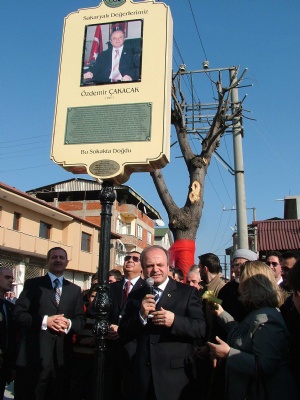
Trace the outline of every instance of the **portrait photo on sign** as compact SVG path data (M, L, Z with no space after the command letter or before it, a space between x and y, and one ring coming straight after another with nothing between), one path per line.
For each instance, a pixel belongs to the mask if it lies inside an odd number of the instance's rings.
M143 20L132 20L128 21L116 22L105 24L90 25L86 27L83 54L81 86L133 82L137 82L141 81L142 52L142 42Z

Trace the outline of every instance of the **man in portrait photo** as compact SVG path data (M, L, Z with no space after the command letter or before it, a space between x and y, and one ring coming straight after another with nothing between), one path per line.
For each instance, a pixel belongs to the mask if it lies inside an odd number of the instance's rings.
M116 82L126 82L139 81L140 79L141 56L140 39L125 39L125 33L121 25L116 25L112 30L108 44L108 49L98 53L98 55L95 62L91 65L88 71L83 73L83 85L92 83L97 84L104 84Z

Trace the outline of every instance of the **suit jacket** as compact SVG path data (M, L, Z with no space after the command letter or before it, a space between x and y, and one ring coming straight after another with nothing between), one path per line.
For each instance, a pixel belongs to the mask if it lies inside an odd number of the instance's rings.
M22 329L20 346L17 361L17 366L28 366L41 367L47 370L50 366L55 352L57 360L58 366L62 366L70 357L72 353L72 335L84 326L83 302L80 288L67 280L63 279L62 293L59 305L56 304L54 292L49 274L44 276L27 280L24 285L24 289L20 295L16 303L14 313L14 318L16 322ZM62 334L55 332L50 329L44 330L41 329L43 317L46 315L52 316L58 314L62 314L72 322L72 326L68 334Z
M109 285L110 293L110 297L112 301L112 306L110 314L110 323L114 324L119 325L120 320L124 314L126 304L122 305L123 289L125 279L120 280ZM142 287L145 286L145 281L141 278L140 277L132 288L131 292L133 292Z
M147 293L146 286L129 294L127 306L119 328L119 333L122 340L127 342L135 338L137 342L137 348L135 370L134 376L136 380L135 387L136 399L141 400L145 399L150 380L152 379L157 400L171 399L175 400L199 397L198 391L195 387L195 373L194 340L203 338L205 333L205 322L197 289L170 279L157 305L157 310L161 307L174 313L175 317L173 325L169 328L156 326L149 319L146 325L142 324L139 313L142 300Z
M108 399L120 400L124 398L131 400L133 396L132 391L134 391L134 385L132 381L132 371L136 349L136 340L123 344L118 340L107 340L108 358L106 369L107 376L106 381L109 388L107 396ZM124 279L121 280L109 285L110 291L110 297L112 301L112 305L110 315L110 323L119 325L124 313L127 304L122 304ZM133 293L145 285L145 281L140 277L132 288L131 293Z
M106 50L104 51L98 56L94 66L90 69L93 74L93 78L92 79L94 83L106 83L110 82L109 76L110 76L112 68L112 55L113 47L111 46ZM135 71L139 70L139 61L138 57L134 55L131 47L126 44L125 41L121 56L119 66L119 70L122 76L129 75L132 79L134 81L138 80L138 77Z
M244 320L240 323L235 322L231 315L224 311L218 318L219 322L229 331L227 341L231 348L228 356L226 360L226 399L235 400L243 399L248 392L249 399L257 400L266 398L262 382L260 382L259 395L257 393L256 378L260 379L264 379L267 388L269 399L279 399L286 398L295 400L300 398L296 391L296 386L293 380L288 367L288 332L286 326L279 310L275 308L265 307L250 312ZM256 376L256 369L255 354L259 357L261 364L262 372Z
M0 349L3 359L3 365L2 367L7 379L9 379L11 371L14 368L16 352L16 331L15 326L13 322L13 316L14 304L11 302L4 299L4 303L6 311L6 333L7 345L6 349Z
M282 315L287 327L290 334L289 340L290 346L290 351L289 355L290 359L290 365L291 371L297 382L300 391L300 384L299 380L300 374L300 365L299 361L300 351L300 315L295 306L293 300L293 296L291 295L286 299L284 303L280 308Z

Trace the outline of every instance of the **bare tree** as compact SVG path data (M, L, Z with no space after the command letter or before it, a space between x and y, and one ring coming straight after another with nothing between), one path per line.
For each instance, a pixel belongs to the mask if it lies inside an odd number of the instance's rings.
M175 244L178 240L186 239L195 242L197 232L202 215L203 205L205 179L213 152L219 147L221 138L225 131L242 118L242 101L232 107L231 98L231 91L240 84L246 71L238 78L239 67L234 67L234 74L232 74L228 88L223 86L220 72L217 81L212 81L215 86L217 91L216 108L217 110L214 117L211 122L206 136L202 141L201 150L200 154L195 154L192 150L187 129L185 114L186 102L185 97L180 88L181 73L179 71L173 79L172 90L172 107L171 122L175 127L177 138L184 161L189 174L189 186L185 203L183 207L179 207L175 202L168 189L161 170L156 170L151 173L156 189L168 215L169 221L169 227L173 235ZM176 265L181 267L183 270L190 266L183 266L181 260L177 260ZM209 74L206 75L211 79Z

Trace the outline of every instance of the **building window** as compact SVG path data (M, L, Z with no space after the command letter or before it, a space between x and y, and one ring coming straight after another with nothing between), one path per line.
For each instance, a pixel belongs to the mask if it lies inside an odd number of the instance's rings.
M119 240L118 240L116 244L116 264L123 265L124 263L124 257L126 253L126 248L124 244Z
M142 240L143 230L141 226L139 225L137 225L137 235L138 239Z
M81 245L81 250L83 251L90 252L91 250L91 235L84 232L82 232Z
M48 224L42 221L40 221L39 237L42 238L46 239L50 239L50 235L51 225Z
M131 235L131 223L127 223L121 220L118 221L117 229L117 233L119 233L125 235Z
M21 214L17 212L14 212L13 223L13 228L11 229L18 231L19 231L20 227L20 222Z
M147 232L147 243L148 245L152 245L152 236L151 232Z

